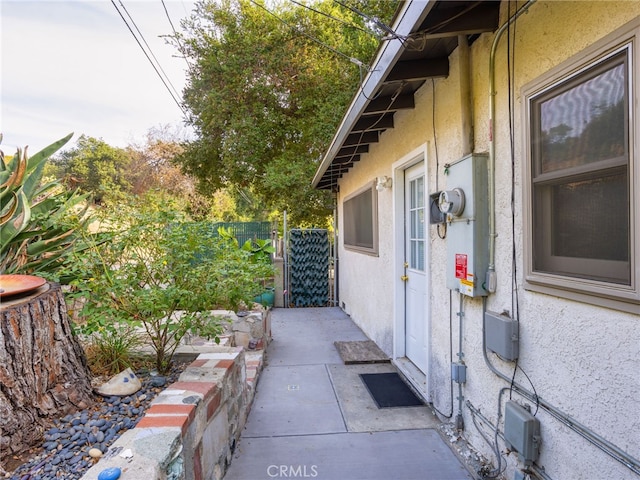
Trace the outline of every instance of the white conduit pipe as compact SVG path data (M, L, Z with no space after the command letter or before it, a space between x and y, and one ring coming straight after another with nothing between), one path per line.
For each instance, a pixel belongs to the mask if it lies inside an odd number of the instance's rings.
M489 128L490 142L489 148L488 171L489 182L488 185L489 207L489 257L488 270L485 283L485 287L489 293L495 292L497 282L495 268L495 240L497 236L496 228L495 183L495 109L496 111L495 98L496 94L495 87L495 60L496 52L499 41L504 33L508 28L517 18L528 10L537 0L531 0L519 10L499 28L493 42L490 54L489 85L489 108L490 124Z
M492 45L490 56L489 88L490 92L489 104L490 110L490 143L488 169L489 185L489 263L486 282L487 290L491 292L495 291L496 280L495 275L495 239L497 235L495 223L495 97L495 59L497 46L501 37L511 24L534 4L537 0L530 0L498 29ZM488 357L483 334L483 352L485 361L491 371L501 378L512 384L515 390L532 401L538 402L541 407L555 418L605 453L622 464L636 474L640 476L640 461L636 459L621 449L568 415L562 412L538 396L533 394L506 375L499 371L491 362Z
M509 383L516 392L537 404L544 410L563 424L568 427L596 447L638 475L640 475L640 462L624 451L575 419L557 408L538 395L531 392L510 377L499 370L492 364L488 356L485 334L483 337L483 354L485 362L489 369L496 375ZM486 329L485 313L486 311L486 297L483 303L483 333Z

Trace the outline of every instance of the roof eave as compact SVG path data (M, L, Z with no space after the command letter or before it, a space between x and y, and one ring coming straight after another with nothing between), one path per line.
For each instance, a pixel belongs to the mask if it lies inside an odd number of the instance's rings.
M403 51L403 43L398 38L383 42L374 62L362 85L349 107L322 161L317 170L311 185L316 188L353 127L360 117L371 99L400 57ZM392 28L400 36L408 36L415 28L421 24L434 4L435 0L420 1L410 0L403 5Z

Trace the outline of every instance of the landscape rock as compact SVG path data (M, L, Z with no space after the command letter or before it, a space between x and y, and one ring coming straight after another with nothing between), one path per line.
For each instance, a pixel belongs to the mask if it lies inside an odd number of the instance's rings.
M142 383L131 369L127 368L118 374L114 376L106 383L96 389L96 392L104 396L125 396L130 395L140 390Z

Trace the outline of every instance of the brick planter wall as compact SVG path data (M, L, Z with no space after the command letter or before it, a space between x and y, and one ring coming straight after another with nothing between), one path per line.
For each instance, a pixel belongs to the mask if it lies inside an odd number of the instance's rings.
M156 397L135 428L124 433L110 448L106 455L83 476L81 480L97 480L99 473L107 467L120 467L122 471L121 480L220 480L224 474L245 423L253 399L256 380L262 365L262 351L246 352L243 347L215 347L214 351L202 353L185 370L176 382L170 385Z

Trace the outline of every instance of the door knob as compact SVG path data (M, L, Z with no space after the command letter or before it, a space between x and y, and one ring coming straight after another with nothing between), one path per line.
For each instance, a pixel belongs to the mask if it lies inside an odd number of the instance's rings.
M409 277L405 275L402 275L400 278L401 280L405 282L408 281Z

